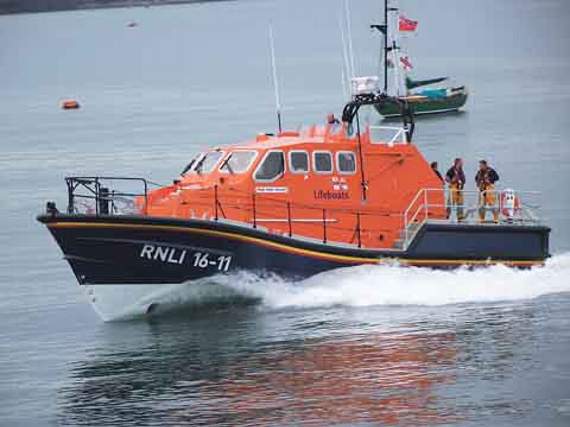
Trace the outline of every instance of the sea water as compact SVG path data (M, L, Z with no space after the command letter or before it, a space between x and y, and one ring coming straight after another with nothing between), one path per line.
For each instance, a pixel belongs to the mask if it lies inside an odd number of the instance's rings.
M567 119L570 105L568 4L563 0L401 2L407 16L420 21L417 35L405 41L418 79L450 75L471 94L464 113L418 120L415 141L429 161L438 160L443 171L457 156L465 158L468 187L472 188L477 161L484 157L499 171L502 187L541 191L542 214L552 229L550 258L544 267L520 271L498 266L479 270L436 271L392 266L361 266L329 272L295 283L274 276L260 277L243 272L161 290L158 309L149 318L128 307L112 322L105 323L95 314L49 233L34 218L50 199L65 207L64 176L98 174L143 176L167 184L197 152L212 145L235 142L275 128L267 23L273 23L285 128L323 121L329 110L339 115L344 101L341 82L342 56L338 23L341 1L241 1L190 5L5 16L0 17L0 216L0 425L163 425L167 424L266 425L568 425L570 421L570 221L570 146L567 142ZM379 39L367 26L381 19L381 4L368 0L351 3L356 70L363 76L376 73ZM73 112L58 108L62 98L76 98L83 107ZM367 111L362 118L377 124L374 111Z

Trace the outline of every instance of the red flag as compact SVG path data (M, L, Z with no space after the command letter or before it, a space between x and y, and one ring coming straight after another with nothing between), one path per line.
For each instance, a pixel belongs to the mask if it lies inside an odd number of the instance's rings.
M413 67L413 66L408 56L404 56L400 57L400 60L402 68L407 71L407 70L411 70Z
M399 18L399 31L402 32L411 32L415 31L418 25L418 21L413 20L409 19L402 15L400 15Z

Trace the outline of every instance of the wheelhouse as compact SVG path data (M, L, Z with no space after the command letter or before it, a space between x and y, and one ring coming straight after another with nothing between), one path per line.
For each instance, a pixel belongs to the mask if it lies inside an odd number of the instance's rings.
M277 136L263 135L242 144L218 147L197 156L181 177L170 187L150 193L148 208L150 215L186 218L223 219L262 226L273 232L322 239L324 231L314 223L327 224L326 240L354 243L358 240L361 246L380 247L391 247L400 237L405 210L420 188L440 188L442 192L429 194L435 203L428 215L433 218L445 218L442 184L417 149L405 140L389 139L385 143L374 139L370 131L352 137L344 126L337 129L313 127L304 132L284 132Z

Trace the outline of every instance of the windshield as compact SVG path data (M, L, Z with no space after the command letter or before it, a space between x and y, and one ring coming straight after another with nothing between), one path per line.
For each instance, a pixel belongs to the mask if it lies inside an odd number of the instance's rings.
M223 155L223 152L219 151L213 151L207 153L197 164L197 165L192 169L198 173L208 173L212 172L216 165Z
M257 153L256 151L235 151L237 152L230 153L228 158L224 161L220 169L223 172L238 173L242 173L247 171L251 165Z

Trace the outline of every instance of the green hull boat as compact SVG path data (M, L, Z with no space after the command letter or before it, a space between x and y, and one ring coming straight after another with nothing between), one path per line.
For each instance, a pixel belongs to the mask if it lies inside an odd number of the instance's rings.
M372 88L372 83L377 83L368 78L370 85L363 85L353 84L353 95L361 95L367 90L371 93L382 93L399 99L414 116L457 111L465 105L469 94L465 86L454 87L441 85L434 86L447 80L447 77L440 77L423 80L413 80L408 73L413 67L408 55L401 54L402 50L400 43L400 33L414 32L418 24L417 21L410 20L401 15L397 7L388 7L388 0L384 0L384 23L371 25L371 28L377 30L382 34L383 42L381 61L384 83L382 91L378 86ZM399 117L402 115L401 106L396 103L382 103L374 105L378 113L385 118ZM367 78L357 78L355 83L364 83ZM391 75L389 79L389 70Z
M465 105L468 97L467 90L463 87L455 88L445 89L445 94L437 97L432 97L428 95L416 94L412 94L399 98L407 102L411 110L414 115L421 115L442 113L456 111ZM375 105L375 109L385 118L390 118L399 117L401 113L398 106L394 104L389 104L379 104Z

